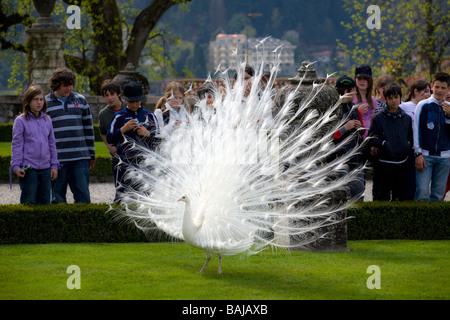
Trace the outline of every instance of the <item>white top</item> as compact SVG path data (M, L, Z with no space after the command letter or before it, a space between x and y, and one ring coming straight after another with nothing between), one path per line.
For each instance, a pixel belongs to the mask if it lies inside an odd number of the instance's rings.
M166 107L169 111L169 123L165 125L163 118L163 113L161 109L156 109L154 112L156 118L160 129L160 132L162 136L166 135L170 135L176 127L175 121L180 121L183 123L189 123L189 116L184 106L180 106L180 108L176 109L172 108L166 102Z
M414 123L414 116L416 105L414 102L410 101L406 102L401 103L399 107L407 114L412 118L412 123Z

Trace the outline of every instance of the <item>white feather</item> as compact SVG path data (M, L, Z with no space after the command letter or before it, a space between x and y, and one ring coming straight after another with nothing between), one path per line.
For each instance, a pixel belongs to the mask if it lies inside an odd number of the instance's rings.
M209 260L212 252L221 255L232 255L244 252L257 252L266 246L289 247L290 243L277 241L292 235L302 235L304 244L312 241L307 235L321 227L338 222L333 219L335 213L344 210L350 203L333 204L330 200L330 193L343 189L357 175L356 171L342 177L334 177L348 160L360 150L354 150L329 163L323 161L337 149L331 141L334 134L342 123L336 123L334 115L339 102L323 114L309 108L311 101L316 98L323 85L316 84L317 90L312 90L299 106L295 106L296 91L288 94L284 104L272 118L272 86L276 77L277 63L272 69L273 73L265 90L260 91L257 81L253 80L250 95L243 104L244 83L243 78L245 63L237 64L238 79L233 86L226 73L222 73L227 94L222 98L221 92L216 93L214 102L215 112L208 117L203 116L207 105L201 101L198 109L191 117L188 125L174 131L171 137L163 141L160 149L167 151L161 154L135 143L134 150L140 152L143 159L142 165L128 168L127 175L134 185L120 197L125 209L119 212L134 221L139 228L146 231L154 225L166 233L191 245L205 250L207 258L203 271ZM256 68L254 79L260 79L264 68ZM301 224L290 224L292 220L309 222Z

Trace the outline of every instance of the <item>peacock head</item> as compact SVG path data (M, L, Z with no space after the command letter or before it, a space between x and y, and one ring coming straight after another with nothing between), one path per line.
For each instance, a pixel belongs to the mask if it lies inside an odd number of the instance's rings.
M188 202L189 200L187 196L188 195L184 195L180 197L177 201L179 201Z

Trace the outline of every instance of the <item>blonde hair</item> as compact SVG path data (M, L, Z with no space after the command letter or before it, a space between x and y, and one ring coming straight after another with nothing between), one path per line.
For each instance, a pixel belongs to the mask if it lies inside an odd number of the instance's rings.
M166 87L164 94L158 101L155 107L155 111L157 109L161 109L163 113L167 111L166 110L165 104L167 101L167 99L171 97L173 92L178 91L184 96L185 89L183 85L180 83L175 81L171 81ZM188 105L186 107L189 109Z

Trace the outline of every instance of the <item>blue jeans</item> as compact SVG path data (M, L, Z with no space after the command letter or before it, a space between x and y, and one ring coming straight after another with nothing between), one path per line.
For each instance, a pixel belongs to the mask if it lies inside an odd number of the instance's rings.
M415 200L422 201L442 201L444 197L447 179L450 169L450 163L448 158L433 157L429 156L424 156L426 163L426 167L423 172L416 170L416 187ZM431 183L431 189L430 186L430 181Z
M78 161L61 162L57 179L53 181L52 203L61 203L66 202L67 184L73 193L74 203L90 203L89 180L90 177L89 160L76 160Z
M40 170L32 169L26 173L24 177L19 179L19 183L21 190L20 203L25 204L50 204L51 186L51 168Z

